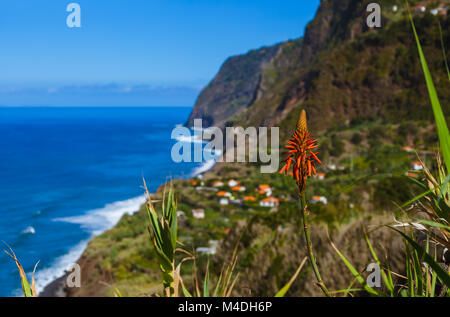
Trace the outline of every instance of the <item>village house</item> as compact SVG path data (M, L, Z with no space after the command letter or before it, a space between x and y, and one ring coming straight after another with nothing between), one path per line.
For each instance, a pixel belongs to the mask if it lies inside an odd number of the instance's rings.
M425 13L427 9L425 6L421 5L417 6L416 5L415 11L418 13Z
M256 200L257 199L253 196L245 196L244 199L245 202L255 202Z
M218 197L228 197L228 198L232 197L232 194L228 192L223 191L219 191L216 195Z
M341 171L345 170L345 167L340 165L331 164L327 166L327 170L330 171L337 171L337 170Z
M406 174L405 172L405 176L413 178L418 178L418 174L416 173L407 172Z
M236 186L232 188L232 191L241 192L245 192L246 190L247 189L243 186Z
M273 197L269 197L260 201L260 206L265 207L278 207L279 205L279 199Z
M446 16L447 14L447 10L449 9L440 7L439 8L433 9L429 12L434 15L435 15L435 16L439 14L439 15L443 15Z
M227 184L228 184L229 187L234 187L240 184L240 182L232 179L230 180L229 180Z
M229 200L226 198L221 198L219 202L221 206L222 205L229 205Z
M204 209L193 209L192 212L194 218L197 219L205 219L205 213Z
M409 146L406 146L402 148L403 150L404 151L410 153L414 151L414 148L413 148Z
M411 167L412 170L418 171L423 170L423 166L421 162L419 161L414 161L416 162L412 162Z
M311 202L311 203L315 204L320 202L326 205L327 205L328 201L326 197L322 196L313 196Z
M214 240L210 240L212 241L209 241L209 247L199 247L195 250L199 253L202 253L210 255L212 255L216 254L219 243L219 241Z
M332 164L331 164L327 166L327 170L333 171L337 170L337 169L336 165Z
M184 218L185 217L185 213L182 211L177 211L177 213L176 213L178 218Z
M270 197L272 194L272 190L270 186L271 185L264 184L260 184L258 187L257 192L261 195L267 195L265 196Z
M223 187L224 185L225 184L221 181L216 181L212 183L213 187Z
M317 173L319 174L315 175L316 178L320 180L324 180L326 177L326 173Z

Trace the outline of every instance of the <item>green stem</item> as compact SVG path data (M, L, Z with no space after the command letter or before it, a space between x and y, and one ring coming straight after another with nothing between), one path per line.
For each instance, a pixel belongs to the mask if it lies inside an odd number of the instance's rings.
M170 269L166 270L167 271L162 270L163 282L163 283L165 294L168 297L174 297L174 269ZM172 266L173 268L173 263Z
M305 194L304 191L301 195L300 204L303 220L303 226L306 240L307 244L307 249L312 268L317 279L317 283L327 297L332 297L328 290L324 284L322 279L313 253L311 240L310 238L308 225L307 218L307 206L306 201Z

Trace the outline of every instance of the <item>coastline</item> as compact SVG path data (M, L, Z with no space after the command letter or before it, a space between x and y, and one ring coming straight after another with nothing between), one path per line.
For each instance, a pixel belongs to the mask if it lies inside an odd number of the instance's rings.
M44 286L42 290L38 293L38 297L67 297L69 294L66 289L65 282L69 274L70 273L65 270L63 274ZM201 165L194 169L190 176L186 178L187 180L195 178L206 173L211 170L216 166L217 162L215 160L211 160L205 162ZM117 221L114 225L100 233L91 237L87 242L81 254L78 258L75 263L80 264L80 261L83 255L89 246L89 241L90 241L97 236L102 234L117 225ZM137 213L143 204L141 204L136 210L131 213L132 214ZM163 183L158 187L157 191L161 188L168 183ZM125 213L119 218L121 218L127 213Z

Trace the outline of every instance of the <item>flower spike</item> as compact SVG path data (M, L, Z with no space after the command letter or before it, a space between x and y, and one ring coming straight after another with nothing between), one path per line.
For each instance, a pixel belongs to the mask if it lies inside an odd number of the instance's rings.
M285 147L287 151L285 152L286 158L284 161L286 164L279 173L282 174L288 175L291 165L293 178L296 180L299 195L302 195L306 186L307 178L316 174L316 168L315 164L321 164L321 162L317 155L320 153L318 151L314 152L312 150L318 149L317 139L311 139L307 126L306 111L302 110L294 133Z

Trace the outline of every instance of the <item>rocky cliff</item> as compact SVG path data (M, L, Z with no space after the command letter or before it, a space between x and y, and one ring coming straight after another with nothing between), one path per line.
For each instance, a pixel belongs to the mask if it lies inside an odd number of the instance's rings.
M261 82L262 75L264 68L276 55L281 45L275 45L270 47L265 47L257 50L253 50L244 55L231 57L222 66L218 74L201 93L197 101L193 111L188 120L187 125L193 125L193 119L202 119L204 126L223 125L227 119L244 110L254 102Z
M254 52L229 60L209 86L203 91L190 116L189 123L195 118L204 118L207 125L286 126L291 118L295 118L300 108L306 108L312 119L312 127L322 130L344 124L355 118L374 116L390 121L400 118L433 118L428 109L428 98L410 24L402 1L382 1L382 29L369 29L366 25L367 5L370 1L347 0L341 1L323 0L313 21L307 26L304 38L286 42L272 48ZM444 16L433 16L429 12L415 15L416 23L441 99L450 100L450 92L442 52L438 24L439 20L444 31L443 38L444 43L450 43L448 18ZM434 6L445 5L434 1L420 1L424 5ZM444 111L449 110L449 103L443 103ZM252 69L258 69L250 76L245 74ZM249 64L256 54L261 58ZM395 3L400 8L396 11L391 9ZM419 1L410 1L412 7Z

